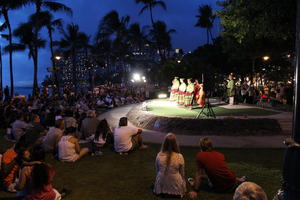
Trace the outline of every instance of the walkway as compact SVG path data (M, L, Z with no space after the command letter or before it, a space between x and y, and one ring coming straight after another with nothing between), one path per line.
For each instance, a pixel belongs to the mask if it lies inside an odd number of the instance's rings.
M207 136L212 139L215 147L238 148L283 148L285 147L281 141L288 136ZM119 119L125 116L131 109L135 105L128 105L122 107L113 109L102 114L98 116L98 119L107 119L108 122L113 128L118 126ZM167 133L156 131L143 129L143 138L145 142L161 144L164 138ZM185 146L198 146L199 140L205 136L177 135L176 136L178 140L180 145ZM281 122L288 122L290 125L287 125L287 127L283 127L284 131L289 131L291 124L292 114L284 112L282 113L266 117L270 118L277 119Z

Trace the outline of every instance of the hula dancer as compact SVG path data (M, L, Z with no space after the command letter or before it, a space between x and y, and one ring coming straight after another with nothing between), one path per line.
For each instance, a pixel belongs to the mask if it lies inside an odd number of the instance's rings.
M177 102L179 105L183 105L184 103L185 96L186 86L187 88L185 81L184 83L184 78L180 78L180 82L181 82L179 89L178 95Z
M188 85L186 89L185 96L184 106L189 107L191 110L192 108L192 104L194 93L194 83L192 83L190 78L186 80L188 80Z
M233 105L234 104L235 88L235 83L233 79L233 76L231 75L229 75L229 81L227 87L227 94L229 98L229 105Z
M170 96L170 101L177 101L179 88L180 84L179 79L178 81L178 77L174 77L173 82L172 80L172 84Z
M201 87L199 83L198 79L195 79L194 88L194 97L193 102L196 102L197 104L199 97L200 89Z
M197 102L200 107L204 107L205 103L205 93L203 84L200 84L200 88L201 86L199 94L199 98Z

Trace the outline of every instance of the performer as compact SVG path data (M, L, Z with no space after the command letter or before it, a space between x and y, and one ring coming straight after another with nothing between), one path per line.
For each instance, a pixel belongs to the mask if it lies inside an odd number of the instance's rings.
M181 82L179 89L178 95L177 102L179 105L183 105L184 103L186 88L187 87L185 81L184 83L184 78L180 78L180 84Z
M199 83L198 79L195 79L194 86L194 97L193 102L196 102L197 104L199 97L200 89L201 87Z
M229 75L229 81L227 87L227 95L229 98L229 105L233 105L234 104L235 88L235 83L233 79L233 76L231 75Z
M190 77L188 80L187 78L188 84L188 85L186 89L185 95L184 106L189 107L189 109L192 109L192 104L194 93L194 82L193 84Z
M178 96L178 91L180 84L179 79L178 81L178 77L174 77L173 82L172 80L172 84L170 96L170 101L176 101Z
M205 103L205 96L204 85L202 84L200 84L199 98L197 102L200 107L204 107Z

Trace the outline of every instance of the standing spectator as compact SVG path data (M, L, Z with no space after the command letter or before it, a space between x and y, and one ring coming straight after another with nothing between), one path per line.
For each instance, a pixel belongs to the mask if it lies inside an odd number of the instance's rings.
M80 128L81 135L83 139L86 139L93 135L95 135L97 127L99 123L99 121L96 117L96 114L94 110L89 110L85 119L84 118L81 124L81 130Z
M241 89L242 103L246 103L248 100L248 94L249 96L248 92L249 86L248 86L246 81L242 84Z
M241 178L237 178L236 174L228 168L225 159L224 155L220 153L213 150L212 140L205 138L200 141L201 152L197 153L196 160L197 166L197 170L194 187L196 190L202 188L212 190L218 192L224 192L233 191L238 184L245 181L245 177ZM204 177L205 173L209 179L205 179Z
M143 130L128 126L128 121L126 117L121 117L119 123L119 127L115 128L114 135L114 148L116 152L121 153L127 153L127 152L135 150L137 148L142 149L146 149L148 145L144 145L141 136L142 131Z
M28 124L24 121L25 119L24 120L24 115L20 113L18 114L17 115L17 120L13 122L12 127L12 135L14 140L18 141L25 132L25 130L28 126Z
M182 198L186 191L186 185L184 171L185 164L184 163L184 159L182 155L179 150L179 147L177 143L176 138L174 134L169 133L166 136L164 141L162 145L161 151L157 155L155 164L156 170L156 179L153 192L157 195L163 196L164 197L168 197L172 198L173 197Z
M42 145L45 151L50 151L54 150L56 141L58 137L58 136L63 134L64 124L64 120L62 119L58 119L57 121L56 119L55 125L54 127L50 127L48 132L44 138L43 140L43 144Z
M58 142L58 156L60 161L73 162L77 161L79 159L85 155L89 152L88 148L83 148L81 149L77 138L75 137L76 129L75 127L67 127L65 131L65 135L61 136L63 135L58 136L57 140Z
M4 99L5 102L9 101L10 97L9 93L9 89L7 85L6 86L4 90L5 100Z

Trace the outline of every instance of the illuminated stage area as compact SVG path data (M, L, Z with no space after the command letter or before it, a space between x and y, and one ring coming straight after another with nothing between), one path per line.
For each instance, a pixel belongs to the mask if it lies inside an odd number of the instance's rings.
M190 110L166 99L155 99L136 105L128 112L127 116L132 124L143 129L154 130L164 132L172 132L176 134L189 135L215 135L248 136L279 135L284 134L276 117L281 113L273 111L250 106L240 105L229 106L221 102L215 100L211 100L212 108L216 116L216 119L207 118L204 114L197 118L197 115L201 112L202 108L196 107Z

